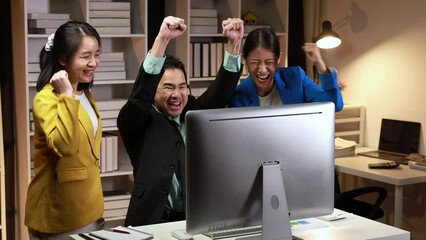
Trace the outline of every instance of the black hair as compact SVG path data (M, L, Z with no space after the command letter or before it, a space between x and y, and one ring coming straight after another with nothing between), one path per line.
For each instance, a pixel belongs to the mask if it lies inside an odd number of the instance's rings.
M248 34L244 43L243 49L242 54L243 52L243 56L246 60L248 58L250 53L255 49L259 47L262 47L270 51L275 55L275 56L277 60L280 56L280 52L281 53L279 40L277 36L274 31L270 28L259 28L252 31Z
M163 66L164 70L171 69L179 69L183 72L185 79L185 81L188 85L187 76L184 63L178 58L177 58L173 56L166 56L166 58Z
M183 112L184 114L181 114L180 119L181 122L185 122L185 114L187 111L191 109L192 98L191 95L191 88L188 82L184 63L178 58L177 58L173 56L166 56L165 63L164 61L163 68L164 70L171 69L179 69L183 72L185 79L185 81L188 87L189 93L188 102L184 108Z
M36 90L39 91L47 84L48 84L53 75L57 72L65 68L60 64L60 60L68 63L76 52L77 52L84 36L91 36L96 38L100 48L101 45L101 39L96 29L86 22L71 20L60 26L56 31L54 35L53 44L48 52L43 45L39 55L39 63L41 71L37 83ZM82 90L91 88L93 84L93 78L92 81L88 83L78 83L77 90Z

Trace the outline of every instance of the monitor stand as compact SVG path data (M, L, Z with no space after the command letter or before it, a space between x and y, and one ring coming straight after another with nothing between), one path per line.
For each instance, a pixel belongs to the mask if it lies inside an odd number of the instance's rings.
M262 216L262 240L292 240L292 235L288 207L286 197L281 169L279 162L266 162L262 164L263 172L263 183Z
M263 176L262 183L263 184L262 189L262 231L261 235L239 237L235 239L242 240L304 240L294 236L292 236L289 214L281 168L280 163L275 161L273 162L266 162L262 163L262 172Z

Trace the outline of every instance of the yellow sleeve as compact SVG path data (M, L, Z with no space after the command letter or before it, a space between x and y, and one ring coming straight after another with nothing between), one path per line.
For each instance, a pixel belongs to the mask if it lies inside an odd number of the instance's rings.
M40 130L45 137L46 145L61 157L66 156L71 156L78 153L80 131L78 113L80 105L80 101L76 98L72 98L59 94L55 93L51 87L46 87L35 96L33 103L33 110L36 132Z

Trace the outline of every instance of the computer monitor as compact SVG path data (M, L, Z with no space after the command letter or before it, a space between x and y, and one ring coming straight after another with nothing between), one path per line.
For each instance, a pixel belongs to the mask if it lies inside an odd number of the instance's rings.
M332 213L334 206L334 103L305 103L278 106L235 108L189 111L186 116L186 230L191 234L207 233L216 231L262 225L262 235L266 234L265 229L288 228L291 240L290 219L308 218ZM278 162L278 175L275 166L275 172L267 170L267 166L273 165ZM268 239L263 235L261 239ZM266 166L261 167L266 161Z

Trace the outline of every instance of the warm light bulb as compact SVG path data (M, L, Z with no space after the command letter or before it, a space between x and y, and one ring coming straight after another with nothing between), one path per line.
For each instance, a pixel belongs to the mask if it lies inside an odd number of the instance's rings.
M341 44L341 40L340 39L335 37L329 36L330 37L325 37L317 41L316 43L319 48L326 49L334 48L340 45Z

